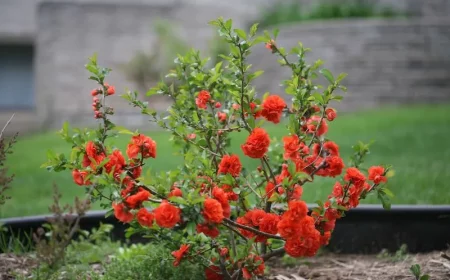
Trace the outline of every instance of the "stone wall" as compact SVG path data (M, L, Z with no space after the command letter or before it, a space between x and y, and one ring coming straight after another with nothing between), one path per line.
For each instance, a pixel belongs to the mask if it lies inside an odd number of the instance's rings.
M281 30L277 44L288 49L300 41L312 50L309 56L310 61L320 58L325 62L324 66L337 75L341 72L345 72L349 74L345 81L349 91L343 102L337 105L341 109L348 111L378 106L383 104L434 103L450 100L450 20L423 19L413 20L370 20L325 22L286 26ZM276 61L276 57L267 55L267 50L261 48L255 50L251 61L255 68L263 69L268 77L260 78L257 82L258 92L281 92L282 90L275 82L289 77L289 71L279 68Z

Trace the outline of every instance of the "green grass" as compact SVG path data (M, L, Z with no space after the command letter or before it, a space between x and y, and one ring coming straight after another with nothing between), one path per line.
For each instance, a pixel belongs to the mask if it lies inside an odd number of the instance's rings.
M403 17L407 15L399 12L388 6L382 6L371 3L365 3L358 1L346 1L343 3L329 3L329 1L317 1L309 10L305 10L301 3L295 0L290 1L286 1L283 3L262 11L259 21L259 27L267 27L284 24L293 23L299 23L314 20L348 19L351 18L389 18L402 16Z
M376 164L393 164L396 175L389 181L389 188L396 194L392 203L403 204L449 204L448 187L450 180L450 105L430 105L396 108L388 108L361 113L339 116L330 126L328 137L333 140L340 146L343 157L347 162L351 152L351 146L359 140L366 142L376 140L372 147L372 154L368 156L365 167ZM63 201L72 202L74 196L83 194L85 190L73 183L70 172L50 173L38 167L46 160L46 151L50 149L68 154L70 146L54 133L43 134L20 138L7 164L16 176L9 194L13 198L0 208L0 217L7 217L42 214L48 212L47 207L51 204L53 183L57 184L63 194ZM157 158L148 161L153 171L168 170L175 168L181 161L179 157L172 156L173 151L166 132L152 132L148 133L157 143ZM304 199L308 202L326 198L332 187L334 180L321 178L314 183L304 186ZM239 146L247 136L242 132L232 139L234 151L240 155L244 166L256 167L258 162L243 156ZM279 139L287 132L283 125L267 127L268 132ZM123 137L116 140L117 146L124 149L129 137ZM363 203L378 203L374 197L370 197Z

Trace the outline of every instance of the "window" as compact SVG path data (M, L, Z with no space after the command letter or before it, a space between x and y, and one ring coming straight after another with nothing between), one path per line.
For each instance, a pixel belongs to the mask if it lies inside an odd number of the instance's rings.
M11 109L11 110L20 109L33 109L35 104L33 80L33 47L28 45L0 45L0 110Z

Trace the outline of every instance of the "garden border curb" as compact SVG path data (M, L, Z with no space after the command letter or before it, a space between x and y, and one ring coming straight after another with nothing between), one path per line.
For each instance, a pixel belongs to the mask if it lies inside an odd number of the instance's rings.
M398 250L402 244L407 244L409 252L416 253L447 249L450 244L450 205L395 205L389 210L384 210L380 205L362 205L347 212L345 217L337 221L335 229L327 249L334 252L345 253L378 253L383 249L394 251ZM84 230L89 230L103 223L114 224L112 238L116 240L125 240L124 229L128 226L119 222L112 216L105 218L106 211L89 211L80 221L80 227ZM21 236L25 233L34 232L47 221L48 215L0 219L0 223L9 228L9 232ZM129 241L134 242L144 241L143 237L133 236ZM308 204L311 209L316 205Z

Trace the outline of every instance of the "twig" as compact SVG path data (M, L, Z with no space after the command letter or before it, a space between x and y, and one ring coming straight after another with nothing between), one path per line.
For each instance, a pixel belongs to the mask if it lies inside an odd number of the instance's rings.
M450 261L450 256L449 256L445 253L443 252L442 251L440 256L445 259Z
M273 257L278 256L282 256L285 252L284 246L283 248L277 249L272 251L268 253L263 255L262 257L264 261L266 261Z
M236 227L238 227L254 233L258 235L264 236L270 238L283 240L283 238L281 236L275 235L260 231L254 228L239 224L225 217L223 221L227 223Z
M2 138L3 134L7 127L11 122L13 118L15 115L15 113L13 113L13 114L7 122L3 128L0 133L0 139Z

